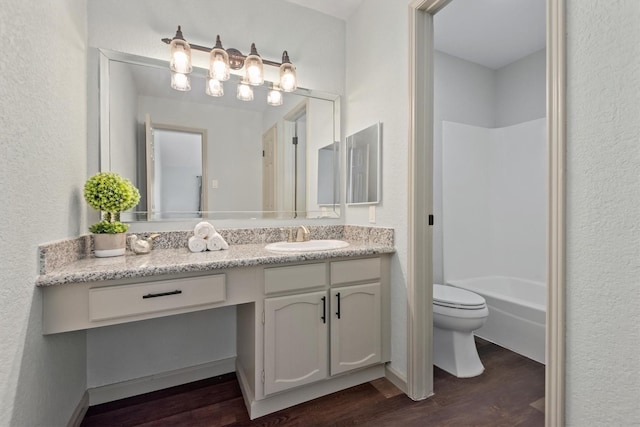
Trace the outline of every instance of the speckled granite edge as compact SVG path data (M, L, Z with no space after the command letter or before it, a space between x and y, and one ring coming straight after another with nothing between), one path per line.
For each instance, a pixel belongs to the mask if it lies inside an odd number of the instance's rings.
M348 247L327 251L276 253L266 250L264 244L231 245L228 250L192 253L186 248L155 250L149 254L138 256L132 255L108 258L88 257L62 267L56 271L37 277L36 286L41 287L102 281L128 279L173 274L179 274L197 272L208 272L225 269L263 265L278 265L316 260L341 259L352 257L395 253L394 247L360 242L351 242Z
M92 244L93 240L90 235L85 235L72 239L66 239L43 244L38 246L40 268L39 269L39 274L45 274L72 262L85 258L92 250Z
M50 242L39 245L40 275L46 275L61 268L66 265L85 258L91 257L93 249L93 240L91 235L84 235L80 237ZM342 239L354 242L359 242L389 247L394 247L394 228L351 225L328 225L326 226L306 226L310 233L310 238L319 240L332 239ZM280 227L236 228L216 229L230 245L240 245L263 244L286 240L289 228L296 229L298 225L287 225ZM146 232L134 233L141 237L145 238L153 234L158 234L153 243L153 249L175 249L186 248L188 239L193 235L193 231L170 231L166 232Z

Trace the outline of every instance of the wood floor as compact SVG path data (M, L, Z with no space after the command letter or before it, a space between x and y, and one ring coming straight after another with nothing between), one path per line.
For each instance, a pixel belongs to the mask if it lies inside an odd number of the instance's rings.
M236 379L233 373L176 387L90 407L82 423L83 427L98 426L208 426L212 427L223 426L399 426L544 426L544 366L486 341L477 340L478 350L486 370L481 376L469 379L458 379L434 367L434 397L418 402L413 402L384 378L336 393L250 421Z

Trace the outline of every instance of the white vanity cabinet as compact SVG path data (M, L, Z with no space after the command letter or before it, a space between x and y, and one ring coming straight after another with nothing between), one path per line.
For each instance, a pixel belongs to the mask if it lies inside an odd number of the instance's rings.
M363 255L365 256L307 260L292 264L258 265L206 271L151 275L143 277L69 283L43 287L43 334L50 334L101 327L227 306L236 306L236 372L249 414L252 419L384 376L384 363L390 361L390 254Z
M328 331L328 324L326 319L327 307L327 300L326 291L321 291L266 299L264 308L265 312L264 337L265 342L264 359L265 382L264 387L266 395L278 392L326 378L328 373L327 365Z
M252 345L245 345L246 340L238 336L238 371L250 414L252 418L385 375L382 363L389 360L389 317L389 298L388 257L376 257L269 268L264 269L265 298L262 305L256 302L255 313L247 309L238 311L238 324L251 323L249 317L254 317L257 330ZM253 352L253 359L242 352ZM260 328L264 334L257 333ZM247 367L247 362L254 365Z
M381 332L381 287L380 283L367 284L337 288L330 291L332 304L331 319L331 347L330 355L331 376L376 363L381 362L382 339Z

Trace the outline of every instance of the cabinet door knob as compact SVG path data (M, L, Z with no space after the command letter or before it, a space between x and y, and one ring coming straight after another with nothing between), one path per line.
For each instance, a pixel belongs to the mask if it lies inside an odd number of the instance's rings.
M323 322L323 324L326 324L326 297L322 296L324 297L321 298L323 307L322 310L322 314L321 319Z
M336 293L337 303L337 310L336 315L339 320L341 316L340 299L340 292Z

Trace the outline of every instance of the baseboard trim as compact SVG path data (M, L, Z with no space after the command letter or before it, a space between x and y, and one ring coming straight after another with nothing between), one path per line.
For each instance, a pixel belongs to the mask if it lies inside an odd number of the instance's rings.
M406 376L399 373L388 364L385 367L385 377L394 385L404 393L408 395L408 391L407 380Z
M85 391L74 411L66 427L79 427L81 424L88 409L89 405L89 395L88 391Z
M171 387L228 373L235 371L235 357L229 358L189 367L174 370L121 382L88 389L89 405L95 405Z

